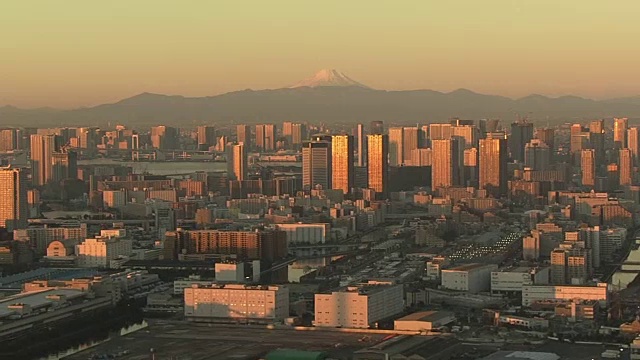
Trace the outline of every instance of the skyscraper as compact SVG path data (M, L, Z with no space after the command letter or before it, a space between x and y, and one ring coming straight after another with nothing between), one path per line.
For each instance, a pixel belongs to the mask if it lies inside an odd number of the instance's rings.
M402 165L404 159L403 154L404 132L402 127L394 127L389 129L389 166L398 166Z
M73 179L77 178L77 153L68 149L64 148L61 151L55 152L52 154L50 162L51 162L51 177L49 181L58 182L67 179Z
M197 126L197 132L198 150L208 150L210 146L216 145L216 132L214 126Z
M380 198L386 198L388 190L388 139L387 135L377 134L372 134L367 136L368 142L368 186L376 192Z
M323 137L312 137L312 139L303 143L302 152L303 188L306 190L314 189L319 185L323 189L331 189L332 171L332 150L331 141Z
M338 189L342 190L344 194L348 194L354 186L355 173L354 166L354 161L353 136L349 135L334 135L331 140L332 148L332 165L331 169L332 175L332 189Z
M293 123L291 126L291 139L290 143L292 147L298 149L299 147L307 137L307 133L306 126L305 124L297 123Z
M18 147L18 136L17 129L0 129L0 152L16 150Z
M594 149L595 151L596 164L602 164L605 159L605 133L604 120L595 120L590 123L589 128L589 140L590 148Z
M402 150L403 156L402 163L406 164L412 161L412 152L420 147L421 143L421 133L420 128L416 127L403 127L403 137Z
M179 132L177 128L162 125L152 127L150 132L151 138L152 146L157 149L178 149L178 138Z
M617 148L621 149L627 147L627 139L626 139L628 124L628 118L614 118L614 144Z
M550 150L548 145L540 139L532 139L525 147L525 157L524 161L525 167L528 167L535 171L548 170L549 166L549 161L550 157L549 154Z
M581 152L581 158L582 180L582 186L588 186L593 187L595 184L595 151L592 149L583 149Z
M60 148L59 139L56 135L50 134L48 135L31 135L31 170L33 184L36 186L41 186L45 185L52 180L53 174L52 159L53 153L57 151Z
M256 146L259 150L266 151L271 151L275 150L276 136L276 128L274 124L260 124L256 126Z
M381 121L372 121L370 124L370 131L369 131L371 135L384 134L384 123Z
M629 149L619 149L619 167L620 185L623 186L628 185L632 185L633 181L633 160L632 151Z
M451 124L439 123L433 123L429 125L429 138L431 141L438 140L446 140L450 139L452 135Z
M460 168L459 165L460 161L457 147L458 138L453 139L440 139L432 140L432 190L441 187L449 187L459 185L459 180L460 176L459 172Z
M554 150L555 146L555 129L551 128L539 128L537 129L536 130L536 138L548 145L550 152L550 156L553 155ZM550 160L552 160L551 157Z
M358 159L358 163L357 163L359 167L364 167L366 164L366 139L365 134L364 125L360 123L357 126L357 137L358 145L357 143Z
M627 140L628 148L632 151L633 161L634 165L638 165L639 163L640 146L639 129L638 127L633 127L628 129L627 134Z
M245 151L250 151L252 148L251 138L251 134L250 125L241 124L236 126L236 135L237 143L243 143L244 147L245 147Z
M464 148L471 148L476 146L478 138L478 130L475 125L471 124L459 124L451 127L451 135L460 137L464 139Z
M528 122L523 121L519 121L511 124L511 133L509 137L508 144L509 151L513 160L520 162L524 162L524 148L527 143L533 138L533 124Z
M27 187L26 189L26 176L20 168L0 168L0 227L4 227L10 232L16 229L26 228L28 216Z
M229 180L234 180L241 181L246 180L247 170L247 154L243 143L236 144L227 144L227 171Z
M479 188L488 190L492 194L497 197L506 193L507 187L507 170L506 168L508 160L507 151L507 140L503 137L494 137L489 133L486 138L479 141Z

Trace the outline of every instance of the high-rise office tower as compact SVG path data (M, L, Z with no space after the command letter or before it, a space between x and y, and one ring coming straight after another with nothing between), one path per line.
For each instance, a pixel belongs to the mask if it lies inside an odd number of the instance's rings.
M507 187L507 170L506 168L508 160L507 151L507 140L503 137L498 136L494 137L489 133L486 138L480 140L478 153L479 155L479 188L488 190L492 194L497 197L506 193Z
M292 132L292 127L293 123L288 121L282 123L282 135L287 141L291 142Z
M389 166L398 166L402 165L404 157L403 154L404 132L402 127L393 127L388 129L389 135Z
M550 150L548 145L540 139L532 139L529 143L525 145L525 157L524 161L525 167L531 168L532 170L537 171L548 170L549 166L549 161L550 157L549 154Z
M358 160L357 165L360 167L364 167L366 164L366 139L365 134L364 125L360 123L361 124L357 124L357 139L358 143L357 146L358 156Z
M410 163L412 159L412 154L414 150L420 148L421 144L421 129L417 127L403 127L403 137L402 150L403 156L402 163L405 164Z
M448 187L460 185L459 181L460 177L459 170L460 172L460 163L458 147L458 138L452 139L440 139L432 140L432 190L441 187Z
M628 124L628 118L614 118L614 144L617 148L621 149L627 147L627 139L626 139Z
M27 187L27 182L25 173L20 168L0 168L0 227L4 227L9 233L16 229L26 228L27 224L28 214Z
M548 145L550 151L554 153L555 143L555 129L551 128L539 128L537 129L536 130L536 135L535 137L543 142Z
M627 141L628 147L632 153L634 166L640 164L639 159L640 149L639 132L640 132L638 127L633 127L628 129L627 134Z
M216 144L216 132L214 126L197 126L197 132L198 150L208 150L212 146Z
M331 141L325 137L312 137L312 139L303 143L302 152L302 163L303 177L302 185L305 190L315 189L318 185L323 189L331 189L332 171L332 150Z
M463 154L464 176L465 181L467 186L477 187L478 179L478 148L473 148L465 149Z
M45 185L52 180L52 159L53 153L57 151L60 147L59 138L55 135L52 134L48 135L31 135L31 170L33 184L36 186L41 186Z
M60 151L54 152L51 157L51 172L52 172L50 181L57 182L67 179L74 179L78 177L77 170L77 153L68 149L64 148Z
M460 137L464 139L464 144L465 148L471 148L477 146L478 134L478 130L475 125L471 124L459 124L455 126L452 126L451 131L451 135Z
M291 138L290 143L292 147L297 149L306 139L307 137L307 133L306 126L305 124L297 123L292 123L291 126Z
M178 149L178 138L179 132L177 128L161 125L163 126L158 126L152 127L150 133L152 146L157 149Z
M590 123L589 128L589 138L590 148L595 150L596 163L601 165L604 161L605 157L605 135L604 120L595 120Z
M452 135L451 124L439 123L433 123L429 125L429 138L431 141L438 140L446 140L451 139Z
M234 180L241 181L246 180L247 172L247 153L245 147L243 143L239 143L235 144L227 144L227 171L229 180Z
M370 124L370 130L369 132L371 135L384 134L384 123L381 121L372 121Z
M592 149L583 149L581 152L581 158L582 180L582 186L589 186L593 187L595 184L595 151Z
M509 151L513 160L520 162L524 162L524 148L527 143L533 138L533 124L528 122L523 121L519 121L511 124L511 133L508 140L508 145Z
M0 132L0 152L10 151L14 150L18 148L18 136L17 129L2 129Z
M379 134L372 134L367 136L368 144L368 186L376 192L381 199L385 199L388 193L388 139L387 135Z
M251 130L249 125L241 124L236 126L236 138L237 143L243 143L244 147L245 147L245 151L249 151L252 149L251 134Z
M266 151L271 151L275 150L276 134L276 128L274 124L260 124L256 126L256 146L259 150Z
M354 140L352 135L334 135L331 140L332 148L332 165L331 169L332 175L332 189L338 189L342 190L344 194L348 194L354 186L355 175L354 164Z
M629 149L619 149L619 167L620 185L623 186L628 185L632 185L633 181L633 160L632 151Z

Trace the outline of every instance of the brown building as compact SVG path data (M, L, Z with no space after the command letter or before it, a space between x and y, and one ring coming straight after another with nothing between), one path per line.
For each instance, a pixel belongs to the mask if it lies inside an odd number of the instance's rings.
M272 230L238 231L198 230L196 231L184 231L167 232L167 240L165 240L165 258L176 259L178 254L186 251L187 254L207 254L234 255L243 260L261 260L269 263L279 259L285 258L288 254L285 231Z

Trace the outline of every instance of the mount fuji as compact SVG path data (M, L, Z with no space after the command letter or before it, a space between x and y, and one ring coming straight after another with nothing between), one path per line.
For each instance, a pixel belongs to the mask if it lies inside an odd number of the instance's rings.
M334 69L322 69L309 78L300 81L294 85L288 88L312 87L310 88L319 87L351 87L349 86L365 88L369 89L369 87L352 79L343 73Z

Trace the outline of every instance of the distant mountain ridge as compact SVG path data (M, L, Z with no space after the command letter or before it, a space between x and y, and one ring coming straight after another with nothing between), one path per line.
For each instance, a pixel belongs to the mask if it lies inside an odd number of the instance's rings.
M465 89L460 89L447 93L431 90L386 91L372 89L335 70L323 70L312 77L289 88L266 90L245 90L204 97L190 97L143 93L114 103L70 110L59 110L47 108L35 109L20 109L10 106L0 107L0 126L102 126L119 123L135 127L140 127L158 124L185 126L207 123L248 123L294 121L314 123L352 123L382 120L390 124L409 124L442 121L452 117L472 119L499 118L507 122L515 120L518 113L522 116L528 115L532 122L559 123L625 116L631 118L640 117L640 96L605 100L595 100L568 95L555 98L534 94L516 100L502 96L481 94Z

